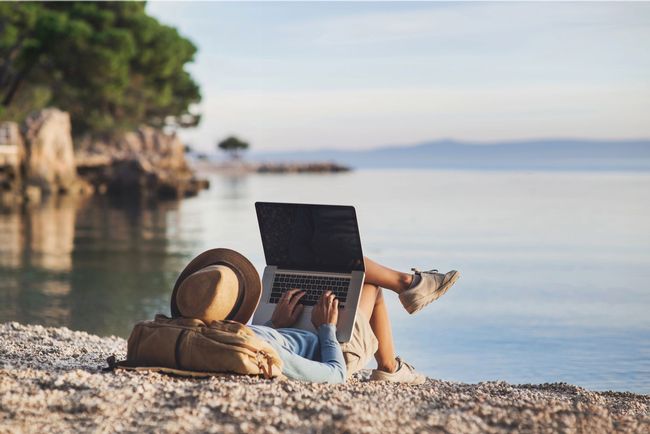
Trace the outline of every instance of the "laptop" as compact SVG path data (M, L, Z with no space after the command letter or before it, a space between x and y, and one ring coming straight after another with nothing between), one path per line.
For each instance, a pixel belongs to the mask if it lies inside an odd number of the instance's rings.
M282 294L293 287L307 291L300 301L305 307L297 323L291 327L315 331L311 321L311 311L323 292L330 289L339 301L339 316L337 326L337 339L342 343L350 340L365 274L364 262L355 209L350 206L285 203L257 202L255 204L266 263L262 279L262 293L260 302L253 318L253 324L263 324L269 320Z

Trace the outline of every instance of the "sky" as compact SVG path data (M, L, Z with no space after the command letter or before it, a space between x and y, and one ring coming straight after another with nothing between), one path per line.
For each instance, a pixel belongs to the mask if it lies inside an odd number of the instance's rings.
M198 46L197 58L188 68L201 87L203 98L198 110L204 115L200 127L182 131L181 138L198 150L211 151L218 141L232 134L250 142L255 151L324 149L365 149L391 145L407 145L445 138L484 143L534 138L632 139L650 137L650 3L376 2L293 2L277 3L153 2L148 2L147 11L162 22L175 27Z

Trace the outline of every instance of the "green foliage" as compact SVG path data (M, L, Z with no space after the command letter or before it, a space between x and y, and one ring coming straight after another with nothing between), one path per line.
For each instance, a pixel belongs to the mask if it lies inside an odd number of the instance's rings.
M52 98L52 93L49 87L41 85L34 85L22 89L21 92L17 93L10 106L5 108L0 104L0 119L20 122L26 118L31 112L47 107Z
M241 153L249 148L249 143L242 141L236 137L230 136L217 144L217 148L230 154L231 158L235 159L239 159L241 157Z
M197 125L201 117L192 109L200 100L199 88L184 67L193 60L197 49L190 41L180 36L174 28L164 25L146 14L144 2L0 2L0 116L11 120L25 115L28 106L35 110L49 104L70 112L75 134L86 133L109 134L133 128L143 123L158 127L185 127Z

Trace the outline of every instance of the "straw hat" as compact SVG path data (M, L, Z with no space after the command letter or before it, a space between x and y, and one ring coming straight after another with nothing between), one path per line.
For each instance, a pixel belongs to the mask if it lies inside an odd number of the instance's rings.
M251 262L242 255L234 250L223 248L209 250L199 255L188 264L178 278L174 286L171 299L171 311L172 317L184 317L197 318L208 324L216 320L232 320L242 323L248 322L256 308L261 296L261 284L259 275Z

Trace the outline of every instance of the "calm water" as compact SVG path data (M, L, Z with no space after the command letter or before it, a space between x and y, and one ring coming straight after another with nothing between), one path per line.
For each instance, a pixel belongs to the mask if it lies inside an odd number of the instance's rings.
M196 254L211 247L231 247L244 253L262 270L264 263L253 203L258 200L353 204L358 211L364 254L400 269L419 268L460 269L464 275L447 295L415 316L406 315L394 296L388 296L399 354L431 377L470 382L501 379L516 383L564 381L599 390L611 389L650 393L650 174L632 173L483 172L401 171L368 170L336 175L255 175L240 177L214 176L212 189L196 198L154 207L127 205L100 200L53 203L21 213L0 213L0 320L71 327L103 335L114 334L127 337L133 322L168 310L168 295L179 270Z

